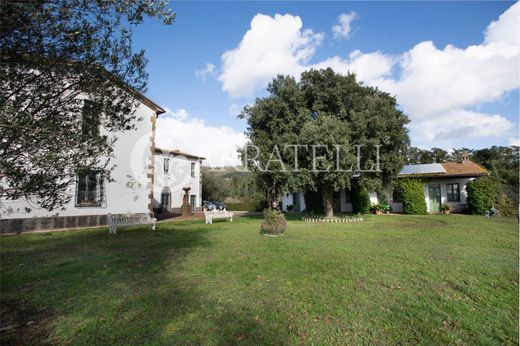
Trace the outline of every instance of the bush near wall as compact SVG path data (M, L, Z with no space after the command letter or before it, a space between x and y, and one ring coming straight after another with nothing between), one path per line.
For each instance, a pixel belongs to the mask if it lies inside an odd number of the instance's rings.
M264 210L267 206L267 202L260 200L248 200L250 201L246 201L235 203L226 203L227 207L227 210L232 211L247 211L256 212Z
M423 185L420 180L410 179L400 179L397 183L396 189L402 199L403 209L403 214L427 214L427 209L425 199L425 195Z
M468 195L467 198L468 207L471 214L478 214L482 215L489 211L495 204L495 200L498 196L497 189L497 182L492 179L488 177L486 177L476 180L468 181L466 189Z
M371 204L370 201L370 197L367 189L363 186L352 185L352 195L351 199L354 213L366 214L370 213Z

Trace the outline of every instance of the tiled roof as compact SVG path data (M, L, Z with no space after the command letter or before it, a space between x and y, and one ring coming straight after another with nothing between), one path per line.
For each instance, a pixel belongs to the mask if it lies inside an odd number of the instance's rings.
M461 162L451 162L436 164L429 164L405 165L399 174L399 177L468 177L473 177L487 175L488 171L479 165L469 160L464 160Z
M199 159L203 160L206 158L192 154L187 153L179 150L172 150L157 148L156 146L155 150L155 154L156 153L162 154L168 156L168 155L175 156L184 156L190 158Z
M452 162L442 163L442 165L446 171L446 174L451 175L478 176L487 175L488 171L479 165L469 160L467 160L460 162Z

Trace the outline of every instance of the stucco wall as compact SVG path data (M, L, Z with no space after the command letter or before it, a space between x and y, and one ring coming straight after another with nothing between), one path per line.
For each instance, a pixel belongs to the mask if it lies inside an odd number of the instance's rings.
M161 194L165 188L169 189L171 197L171 208L180 208L182 205L182 199L184 194L183 187L191 187L189 195L195 195L195 207L201 207L201 187L200 174L201 164L200 160L179 155L169 155L166 153L155 153L155 160L154 185L154 208L159 208L161 203ZM169 157L169 173L164 173L164 159ZM195 163L195 177L191 177L191 162Z
M454 212L460 212L465 211L467 204L467 196L466 185L468 181L475 179L476 178L451 178L447 179L443 179L429 180L424 182L424 190L426 203L427 207L427 211L430 212L428 184L439 184L441 189L441 204L447 203L451 207ZM448 202L447 197L447 189L446 185L451 183L458 183L460 192L460 202Z
M287 211L287 206L289 206L289 205L294 207L293 196L293 194L287 194L282 197L282 209L283 211Z
M296 192L298 193L283 195L282 198L281 205L283 211L287 211L287 207L288 205L292 205L294 211L295 205L295 197L298 198L297 202L299 202L299 206L300 210L305 210L306 208L305 201L305 197L303 192Z
M14 201L2 199L0 207L0 219L10 219L59 216L75 216L117 214L138 213L145 213L149 211L149 193L152 187L150 166L152 158L152 153L150 149L152 145L152 119L156 116L155 111L141 103L136 110L136 119L142 118L141 122L136 120L136 130L107 134L118 137L114 147L114 157L110 162L116 166L112 173L113 182L104 181L105 201L101 207L75 207L75 184L70 185L68 192L72 197L70 202L64 206L63 210L48 211L38 206L37 200L18 200Z

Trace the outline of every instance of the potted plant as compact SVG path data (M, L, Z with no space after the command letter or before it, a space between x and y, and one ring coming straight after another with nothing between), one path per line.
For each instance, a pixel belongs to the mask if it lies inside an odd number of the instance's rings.
M373 214L379 215L383 214L382 206L379 204L375 204L370 207L370 212Z
M446 203L445 203L441 206L441 210L443 214L451 214L451 207Z
M392 210L391 206L387 203L382 203L384 204L380 204L380 209L383 213L388 214L392 211Z
M264 215L264 219L261 224L261 232L266 235L280 235L286 230L287 226L287 222L282 212L276 209L266 208L263 213Z
M287 212L292 212L293 210L293 205L287 205L286 209L287 207Z

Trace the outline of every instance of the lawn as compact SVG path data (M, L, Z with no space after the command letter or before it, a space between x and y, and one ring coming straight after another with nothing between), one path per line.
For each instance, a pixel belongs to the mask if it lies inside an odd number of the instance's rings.
M2 343L91 345L98 344L380 344L476 345L505 344L518 345L518 225L514 220L455 215L417 216L383 216L370 217L364 222L349 224L314 224L292 219L284 236L275 238L262 236L258 233L260 219L253 217L237 218L233 224L222 221L207 226L201 221L161 223L154 233L143 227L121 229L116 236L109 236L106 229L59 232L5 237L1 238L1 271L2 325L19 325L12 330L0 333Z

